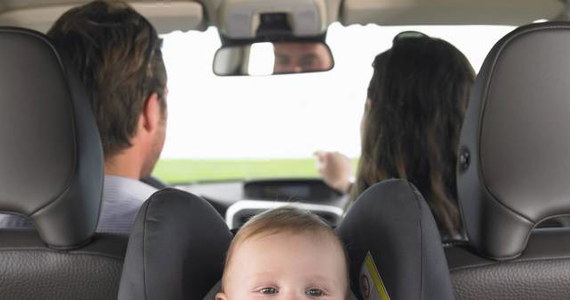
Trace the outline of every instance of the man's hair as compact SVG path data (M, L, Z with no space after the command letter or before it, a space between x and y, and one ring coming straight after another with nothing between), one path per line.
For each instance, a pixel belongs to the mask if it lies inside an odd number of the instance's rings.
M362 152L357 173L357 181L353 193L353 198L375 183L388 178L404 178L414 184L426 199L442 232L450 237L457 237L461 231L461 224L457 200L456 169L459 137L471 87L474 81L475 73L465 56L453 46L445 41L416 33L411 37L397 36L391 49L378 55L373 62L374 71L368 90L368 98L371 103L365 114L363 126Z
M161 40L153 26L141 15L124 2L116 1L94 1L84 5L71 9L59 18L47 34L58 49L76 71L85 87L92 105L101 137L105 156L112 156L131 146L130 140L136 133L139 116L143 110L145 102L152 93L157 93L163 115L166 109L165 94L167 77L161 51Z
M333 239L342 250L345 259L347 274L346 276L348 285L348 262L343 244L328 224L319 217L307 211L288 206L278 208L269 210L253 217L241 227L235 236L231 244L227 253L224 272L222 280L222 290L226 280L228 267L230 264L234 250L240 244L247 240L257 236L266 235L272 235L280 233L307 234L329 237Z

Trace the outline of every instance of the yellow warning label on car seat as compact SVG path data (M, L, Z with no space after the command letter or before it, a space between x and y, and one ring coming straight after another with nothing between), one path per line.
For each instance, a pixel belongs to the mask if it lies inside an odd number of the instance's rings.
M360 287L362 295L365 300L390 300L390 298L379 273L373 258L370 252L368 252L365 258L360 274Z

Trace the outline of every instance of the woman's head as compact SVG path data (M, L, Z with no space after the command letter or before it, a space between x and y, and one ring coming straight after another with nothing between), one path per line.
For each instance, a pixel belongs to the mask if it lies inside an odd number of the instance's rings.
M368 98L362 125L362 151L355 190L356 195L375 183L388 178L404 178L416 185L428 202L441 229L452 236L456 235L460 227L459 213L456 198L456 189L455 170L459 135L471 88L475 75L471 65L462 53L446 41L429 37L417 32L404 32L395 37L392 48L378 55L373 62L374 72L368 90Z

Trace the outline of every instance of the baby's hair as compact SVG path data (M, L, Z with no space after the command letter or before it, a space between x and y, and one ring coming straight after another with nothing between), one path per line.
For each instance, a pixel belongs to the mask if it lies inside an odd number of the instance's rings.
M317 236L327 236L333 239L338 245L346 256L343 244L338 237L327 223L319 217L307 211L288 206L284 206L278 208L269 210L253 217L242 226L235 236L231 244L227 253L224 272L222 280L222 290L225 283L227 273L227 269L230 264L234 250L238 245L253 237L263 235L271 235L280 233L307 234L311 234Z

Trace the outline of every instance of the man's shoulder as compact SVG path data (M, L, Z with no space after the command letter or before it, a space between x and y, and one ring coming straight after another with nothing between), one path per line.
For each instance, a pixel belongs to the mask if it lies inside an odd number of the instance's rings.
M135 201L139 203L139 204L151 196L157 189L147 184L135 179L118 176L105 175L103 191L103 201L118 201L122 202Z
M28 219L18 215L4 214L0 214L0 228L21 228L25 229L34 228L33 224L30 219Z
M106 175L104 180L103 197L101 209L101 214L98 229L99 232L129 232L137 213L143 202L158 190L157 189L140 181L134 179L123 177Z

